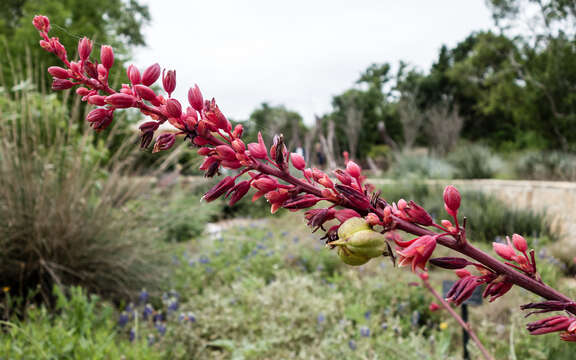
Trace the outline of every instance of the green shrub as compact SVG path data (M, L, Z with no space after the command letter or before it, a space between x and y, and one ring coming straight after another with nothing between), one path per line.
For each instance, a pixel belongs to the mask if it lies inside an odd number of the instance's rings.
M0 249L0 285L10 287L12 293L25 297L29 291L37 291L40 299L51 301L54 284L81 285L91 292L118 299L127 297L143 287L154 288L158 284L162 257L154 240L144 232L149 225L138 222L136 211L126 206L129 200L143 192L147 187L146 183L131 181L124 176L129 169L130 155L117 150L114 168L106 169L100 165L107 156L105 143L96 141L90 128L84 135L78 129L79 107L68 111L56 97L32 91L16 91L7 93L0 103ZM133 148L133 141L129 139L127 146Z
M571 181L576 181L576 155L557 151L549 151L545 152L529 152L522 155L514 162L514 169L517 177L524 179L537 180L548 180Z
M455 172L455 177L462 179L471 179L490 178L494 177L500 167L502 167L502 160L498 157L488 148L484 146L476 144L470 144L460 147L450 153L447 158L448 162L453 165Z
M160 359L159 354L146 345L145 341L132 343L127 340L119 338L117 334L114 308L108 303L100 301L98 297L86 295L85 291L80 288L69 288L69 297L56 287L54 292L57 299L55 308L56 313L49 312L47 308L43 306L29 308L26 314L26 320L19 320L15 318L10 321L1 323L4 329L0 333L0 358L21 360L52 359L72 360L81 359Z
M435 179L450 179L454 177L454 168L447 161L434 157L425 155L407 154L395 154L394 161L387 173L388 176L394 179L412 180Z

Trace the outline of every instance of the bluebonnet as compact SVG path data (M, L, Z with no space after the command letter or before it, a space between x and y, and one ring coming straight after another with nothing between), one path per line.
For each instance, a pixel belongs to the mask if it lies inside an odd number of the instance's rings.
M148 301L149 295L145 288L140 292L139 297L139 304L144 304Z
M162 336L165 335L167 329L165 323L161 322L157 322L155 325L155 326L158 331Z
M348 345L351 350L356 350L357 348L356 342L353 340L349 340Z
M143 314L143 318L145 321L149 319L150 316L154 314L154 310L152 306L149 304L148 304L144 307Z
M325 322L325 315L321 313L317 316L317 321L320 325L321 324Z
M135 340L136 336L135 329L133 328L132 327L129 333L129 341L132 342Z
M364 326L365 327L361 327L360 331L360 335L364 337L369 337L370 335L370 330L369 328Z
M122 328L127 324L129 320L129 316L127 312L125 312L125 311L121 313L119 318L118 321L118 326Z
M371 318L371 311L369 310L367 310L364 314L365 319L368 320Z
M199 262L203 264L206 264L210 262L210 260L207 256L203 255L200 258Z

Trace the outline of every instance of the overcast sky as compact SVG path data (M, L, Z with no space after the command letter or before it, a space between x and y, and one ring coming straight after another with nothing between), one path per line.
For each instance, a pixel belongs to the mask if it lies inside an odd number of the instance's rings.
M352 86L363 70L373 63L389 62L396 65L400 59L427 70L435 59L442 44L453 46L473 31L492 28L492 21L484 0L358 0L354 1L326 0L293 0L289 1L255 0L204 1L143 0L150 8L153 23L145 29L147 47L136 50L135 63L142 68L155 62L164 67L177 70L177 97L183 101L188 88L195 83L199 85L205 97L215 97L224 113L235 121L245 119L261 103L282 104L299 112L307 123L312 123L315 114L322 114L331 110L331 97Z

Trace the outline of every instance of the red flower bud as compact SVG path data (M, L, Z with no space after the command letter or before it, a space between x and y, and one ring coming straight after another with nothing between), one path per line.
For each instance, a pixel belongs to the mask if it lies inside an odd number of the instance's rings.
M265 159L267 156L267 150L262 137L261 133L259 131L258 136L258 143L252 143L248 144L248 149L250 153L251 156L258 159Z
M150 144L153 138L155 132L158 128L160 124L156 121L149 121L142 123L139 127L139 128L141 132L141 142L140 147L143 148L147 148Z
M237 124L234 129L234 130L232 134L234 137L239 138L242 136L243 132L243 128L242 124Z
M352 177L346 172L340 169L337 169L333 171L334 174L340 182L344 185L351 185L352 181Z
M48 68L48 70L49 74L55 78L62 79L68 79L70 76L69 71L61 67L56 66L52 66Z
M243 181L239 183L232 189L231 189L227 195L227 197L230 196L229 206L233 206L235 204L246 195L250 188L250 185L249 181Z
M84 61L88 59L92 50L92 43L87 37L83 37L79 42L78 47L78 53L81 60Z
M154 146L153 153L170 149L174 144L175 142L175 134L173 133L164 133L160 135L159 135L156 141Z
M235 177L228 176L223 179L206 193L204 195L201 199L207 201L205 202L210 202L218 198L234 187L235 183Z
M238 139L234 139L231 144L233 149L237 152L241 153L245 152L246 147L244 143L241 139L237 138Z
M430 263L436 266L446 269L462 269L471 264L469 261L463 258L453 257L442 257L440 258L436 258L430 259Z
M72 88L74 85L75 84L71 81L63 79L54 79L52 85L52 90L64 90Z
M141 80L142 84L146 86L150 86L156 82L160 75L161 70L160 65L157 63L150 66L146 69L142 75Z
M180 118L182 114L182 109L181 105L178 100L174 99L168 99L166 103L166 107L165 107L167 115L170 117L175 118Z
M437 304L433 302L431 303L430 303L429 307L429 311L434 312L440 309L440 306Z
M143 99L149 101L153 101L157 100L157 96L153 90L147 86L139 84L138 85L134 85L133 90L134 88L135 93Z
M354 178L359 178L361 174L361 169L359 165L358 165L353 161L348 161L347 165L346 166L346 172L351 176Z
M517 234L513 234L512 239L514 246L517 250L521 252L524 252L528 249L526 240L522 236Z
M197 84L194 87L189 89L188 94L188 99L190 104L196 111L200 111L203 109L203 105L204 103L202 94Z
M127 70L127 75L132 85L135 85L140 84L141 80L140 72L139 72L138 68L134 65L129 65L128 69Z
M308 195L303 195L293 199L287 201L281 206L287 209L297 210L298 209L303 209L311 207L315 205L319 200L320 202L320 198L310 194L306 194Z
M33 19L33 24L36 29L41 32L46 32L46 33L50 31L50 22L48 17L41 15L35 15Z
M515 260L517 256L513 248L508 245L494 242L493 245L493 250L501 257L507 260L515 261Z
M86 118L90 125L93 129L97 131L101 131L109 126L113 119L113 109L103 108L97 108L90 111Z
M109 69L113 66L114 60L114 54L112 46L104 45L101 48L101 63L105 68Z
M105 101L106 97L101 95L93 95L88 97L87 102L90 104L99 106L103 106L107 103Z
M216 152L221 160L234 161L236 160L236 154L232 147L228 145L219 145L215 147Z
M135 97L131 95L120 93L116 93L106 97L106 103L117 108L129 108L133 106L136 101Z
M343 209L341 210L337 210L335 213L335 218L341 222L343 222L342 223L351 218L356 217L360 217L361 215L355 211L351 209Z
M168 94L168 97L170 97L176 86L176 74L175 70L168 70L165 75L165 70L163 70L162 73L162 81L164 89Z
M417 224L425 226L432 226L433 222L432 218L426 210L412 201L410 201L409 206L404 209L405 213L407 214L411 221ZM398 203L399 207L400 207L400 202Z
M275 179L267 177L262 177L252 182L252 186L262 192L266 193L274 190L278 187L278 183Z
M455 217L457 213L460 206L461 200L461 196L458 190L454 186L450 185L445 188L443 195L445 206L449 214Z
M527 329L531 335L540 335L549 333L554 332L562 331L566 331L576 319L571 317L558 315L527 324Z
M304 157L297 153L291 153L291 161L293 166L298 170L304 170L305 166L306 168L306 163Z

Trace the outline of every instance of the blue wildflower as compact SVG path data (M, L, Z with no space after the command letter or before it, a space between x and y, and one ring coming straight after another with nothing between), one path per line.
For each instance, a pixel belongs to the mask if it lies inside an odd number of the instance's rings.
M129 319L129 315L125 311L121 313L119 318L118 321L118 325L121 329L122 328L128 323Z
M357 348L356 342L353 340L349 340L348 345L351 350L356 350Z
M371 318L371 311L369 310L365 312L364 315L365 319L368 320Z
M154 310L152 306L153 305L147 304L144 308L143 313L142 313L144 321L146 321L148 320L150 316L154 314Z
M167 329L165 323L161 322L159 322L155 324L155 326L160 335L165 335Z
M318 324L321 324L325 322L325 315L321 313L317 316L317 320Z
M136 337L136 333L134 328L132 328L129 333L129 341L132 342L134 341Z
M202 264L206 264L210 262L210 260L207 256L203 255L200 258L199 262Z
M387 330L388 326L389 325L385 322L384 321L381 325L381 329L383 330Z
M369 328L364 326L360 330L360 335L363 337L369 337L370 335L370 330Z
M149 295L146 289L142 289L142 290L139 295L139 304L143 305L144 304L148 301Z

